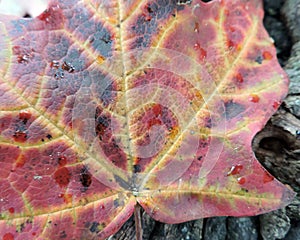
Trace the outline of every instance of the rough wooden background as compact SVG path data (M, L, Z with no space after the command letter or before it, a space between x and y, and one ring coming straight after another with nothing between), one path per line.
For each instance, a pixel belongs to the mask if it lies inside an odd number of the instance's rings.
M253 148L259 161L278 179L282 182L291 186L298 194L293 203L283 209L255 217L245 217L241 218L227 217L217 217L197 220L179 224L170 225L157 222L150 218L147 214L143 213L143 239L148 240L260 240L273 240L277 239L294 240L300 240L300 0L265 0L265 16L264 23L270 35L274 38L279 60L282 65L290 77L290 85L289 94L280 108L270 120L264 129L257 135L253 141ZM135 227L133 218L131 218L122 228L118 233L108 239L112 240L131 240L135 239Z

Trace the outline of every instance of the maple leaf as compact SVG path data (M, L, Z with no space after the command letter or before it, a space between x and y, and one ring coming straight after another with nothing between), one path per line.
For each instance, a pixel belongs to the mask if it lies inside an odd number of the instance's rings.
M0 236L4 239L29 239L33 238L54 239L102 239L116 232L133 213L136 205L140 204L153 219L169 223L176 223L204 217L228 215L233 216L244 216L264 213L287 205L294 196L293 191L276 180L257 162L251 147L251 140L275 111L287 93L288 83L287 77L277 62L275 49L262 24L263 13L261 0L212 1L207 4L199 0L189 1L165 0L133 1L76 0L60 1L53 0L46 11L35 19L19 19L7 16L0 16L0 62L0 164L0 209L1 213Z

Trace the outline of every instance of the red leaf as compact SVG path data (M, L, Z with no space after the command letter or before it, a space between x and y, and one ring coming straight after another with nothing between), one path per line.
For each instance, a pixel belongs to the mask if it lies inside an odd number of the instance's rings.
M265 124L287 93L288 83L287 77L277 62L275 49L262 24L263 13L261 1L225 0L206 3L199 0L189 1L168 0L130 1L57 1L53 0L46 11L35 19L18 19L6 16L0 16L0 74L0 185L1 189L0 200L0 238L5 239L57 238L78 239L103 239L116 232L133 213L135 204L139 204L156 220L171 223L176 223L204 217L228 215L233 216L244 216L264 213L287 205L294 196L292 190L275 179L257 162L251 147L252 138Z

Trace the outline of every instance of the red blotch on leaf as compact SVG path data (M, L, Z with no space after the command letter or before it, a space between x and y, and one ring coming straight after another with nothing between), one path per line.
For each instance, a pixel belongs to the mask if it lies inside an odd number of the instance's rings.
M245 177L241 177L237 179L238 183L241 185L245 184L246 182L246 181Z
M32 114L27 110L21 110L19 113L19 118L24 121L27 121L31 118Z
M243 74L239 73L238 74L237 73L235 77L237 81L237 82L242 83L243 83L244 80L242 75Z
M258 95L254 94L251 94L250 99L249 100L254 103L258 103L260 99Z
M64 156L59 156L57 160L59 165L62 166L66 165L67 163L67 158Z
M202 62L207 56L207 52L199 45L201 44L196 43L194 46L194 50L198 51L199 52L198 55L199 58Z
M59 5L55 5L50 7L46 10L40 15L37 18L42 21L45 22L46 26L50 29L59 29L64 26L63 25L64 21L64 17L63 12Z
M33 49L29 50L29 49L22 48L19 46L13 46L12 49L13 54L17 56L17 62L20 63L25 64L29 62L29 61L33 56Z
M270 60L274 57L273 56L270 52L266 51L265 50L262 54L262 55L265 61L266 60Z
M231 50L240 50L241 46L240 45L235 43L231 40L227 40L227 43L226 44L228 49Z
M9 213L13 214L15 211L16 210L12 207L11 207L8 209Z
M227 172L227 176L234 175L236 175L240 173L240 172L243 168L243 166L239 164L238 164L234 166L232 166L232 167L228 173Z
M158 116L162 114L162 106L159 104L157 104L153 106L152 109L155 116Z
M14 235L11 233L6 233L5 235L4 233L2 240L14 240Z
M59 196L59 198L63 198L64 202L67 203L71 203L72 201L73 195L71 194L59 194L58 198Z
M263 183L267 183L273 181L274 179L274 178L271 174L266 171L265 170L263 177Z
M14 140L17 142L23 143L24 142L27 140L27 133L24 131L18 130L17 129L13 135Z
M59 168L54 174L54 178L57 184L61 187L66 187L69 183L71 178L71 174L67 168L65 167L61 167L63 168Z
M278 107L279 107L281 103L277 101L275 101L272 106L273 106L274 109L278 109Z

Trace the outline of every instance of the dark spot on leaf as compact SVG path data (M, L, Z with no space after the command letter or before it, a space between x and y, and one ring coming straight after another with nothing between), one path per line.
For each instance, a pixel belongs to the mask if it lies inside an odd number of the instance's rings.
M65 231L61 231L59 235L60 238L62 239L67 238L67 235Z
M58 80L65 78L64 77L64 73L62 69L58 69L58 70L54 75L55 79Z
M84 187L84 191L86 191L89 186L91 185L92 181L92 176L89 172L86 166L84 166L80 171L80 181L83 187Z
M61 68L63 68L61 69L70 73L74 72L75 68L74 67L71 63L64 61Z
M134 173L142 172L141 171L141 166L137 164L135 165L133 165L133 169Z
M91 43L92 48L96 50L99 53L105 58L109 57L112 53L113 37L107 28L102 25L103 24L98 24L98 26L96 28L94 33L90 35L93 35L93 40ZM93 23L89 23L92 25L93 25Z
M212 126L212 119L211 118L207 118L205 124L206 129L207 128L211 128Z
M31 219L27 219L26 222L26 224L32 224L33 222L33 220Z
M25 227L25 223L21 223L17 228L17 232L19 232L20 233L24 231Z
M104 32L104 35L100 38L104 43L109 44L107 43L112 43L112 39L109 33L110 32Z
M52 139L52 135L48 134L46 136L49 140Z
M255 62L259 64L262 64L263 58L260 54L259 56L258 56L255 58Z
M114 103L113 102L116 97L116 92L117 92L115 83L110 79L109 79L105 76L101 74L99 74L99 78L103 79L95 86L95 91L98 95L96 96L100 98L103 104L103 107L107 107L110 103Z
M179 4L179 0L172 1L160 0L156 0L146 5L143 11L137 18L136 22L132 25L131 29L135 34L137 36L131 47L132 49L139 48L144 48L149 46L151 42L152 37L156 34L159 28L159 23L161 19L167 19L172 15L176 13L176 9L178 11L184 9L184 4L189 4L187 3L192 1L188 0L181 0L182 4Z
M116 208L120 206L119 199L115 199L113 202L115 208L116 206Z
M129 182L127 182L123 179L118 176L119 175L114 175L115 180L122 188L126 189L130 189L130 184L127 183Z
M99 231L98 226L101 225L97 222L93 222L90 227L89 229L92 233L96 232L97 234Z
M245 110L244 106L238 103L236 103L231 100L225 103L225 115L226 119L231 119L235 117L241 113L245 111Z
M95 129L96 133L101 141L107 142L108 138L109 140L111 135L110 131L106 131L108 130L111 123L111 121L110 117L102 114L99 114L98 108L96 109L95 120Z

